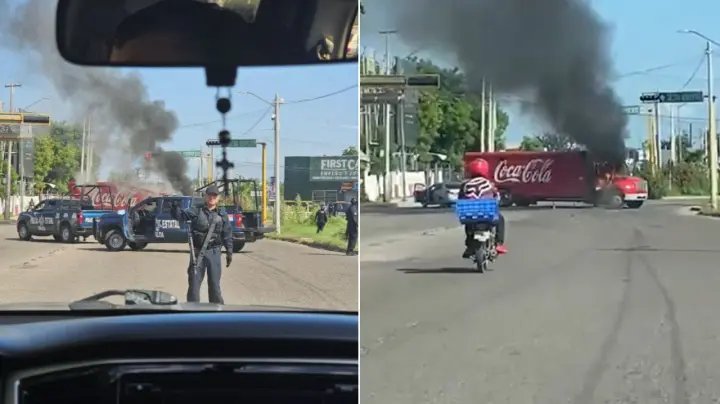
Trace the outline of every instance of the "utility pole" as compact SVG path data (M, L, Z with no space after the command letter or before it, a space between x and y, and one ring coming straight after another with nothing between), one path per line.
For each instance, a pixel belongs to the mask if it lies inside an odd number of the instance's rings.
M388 204L391 200L392 194L391 189L392 185L391 178L391 149L390 145L391 141L391 130L390 126L391 114L391 109L390 105L384 105L385 140L384 151L385 164L384 177L384 201ZM392 68L390 58L390 47L389 45L390 35L397 33L397 30L387 30L378 32L385 37L385 57L386 67L385 65L386 75L392 75Z
M81 148L80 177L80 181L83 185L86 181L85 166L85 151L86 147L87 125L87 119L84 119L83 124L83 130L81 140Z
M653 108L655 116L655 130L654 134L655 140L654 140L656 156L655 156L658 168L662 168L661 151L662 147L661 138L661 131L660 126L661 128L660 113L660 103L656 101L654 104Z
M400 137L401 145L401 159L402 181L402 201L407 201L407 160L405 136L405 127L404 123L405 119L405 105L404 94L403 99L399 102L396 108L396 116L398 117L399 121L398 129Z
M712 210L717 210L718 206L718 150L717 133L715 117L715 101L713 80L712 47L711 40L706 42L707 70L708 123L709 140L708 138L710 174L710 204Z
M87 181L94 181L93 174L94 143L91 116L88 117L87 136L87 146L86 167L86 171Z
M496 115L495 117L496 109L496 96L491 85L489 90L488 121L488 125L487 144L486 149L489 153L494 151L495 134L496 126Z
M485 153L486 149L486 123L487 119L486 114L486 103L487 99L486 88L486 83L485 79L482 80L481 99L481 103L480 140L480 151Z
M274 124L274 169L275 175L274 184L275 194L274 211L276 231L277 234L281 234L281 203L280 205L281 196L279 180L280 176L280 122L279 118L281 99L276 92L274 102L274 114L273 118Z
M11 205L11 195L12 185L11 181L12 177L11 175L12 171L12 154L13 142L9 141L6 141L7 154L6 181L5 193L6 197L4 215L5 220L9 220L12 206ZM22 84L12 82L5 85L5 88L9 88L10 92L9 105L9 112L14 113L14 94L15 88L21 88Z

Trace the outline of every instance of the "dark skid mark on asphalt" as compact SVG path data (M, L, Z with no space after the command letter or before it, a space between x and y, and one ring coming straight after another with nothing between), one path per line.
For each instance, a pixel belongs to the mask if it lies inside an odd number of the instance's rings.
M280 274L306 289L313 295L326 303L337 305L340 307L345 307L345 303L322 289L312 284L292 275L283 269L268 263L266 259L262 259L258 257L254 257L253 255L247 255L246 257L263 265Z
M417 269L399 268L395 270L407 274L471 274L480 275L484 274L469 266L467 267L452 267L433 269ZM488 268L488 272L493 271Z
M9 237L4 239L7 241L20 242L25 242L46 243L59 243L53 239L36 239L34 238L28 241L22 240L16 237ZM37 236L40 237L45 237L43 236Z
M686 372L687 365L685 360L681 342L681 337L680 328L677 319L676 305L669 292L660 280L656 269L649 263L645 257L639 254L638 259L642 263L645 270L653 280L660 291L667 309L665 316L666 321L670 326L671 348L671 365L673 370L674 386L674 402L677 404L689 404L690 400L686 386L687 377Z
M720 250L702 249L678 249L658 248L654 248L647 246L640 246L633 248L613 248L597 249L597 251L614 252L673 252L696 253L701 253L720 254Z
M627 252L627 258L625 270L625 281L622 299L618 309L612 329L603 342L597 359L587 371L581 392L575 397L573 404L584 404L594 402L595 393L600 382L607 369L610 356L617 345L619 334L624 322L630 302L632 284L634 279L632 265L634 259L641 263L645 271L652 279L660 291L666 306L666 320L670 327L671 347L671 365L673 369L674 387L674 404L690 404L685 384L686 378L686 365L680 341L680 330L677 322L675 305L667 290L661 282L654 267L639 253L651 250L645 243L645 238L641 230L635 226L630 244L636 247L625 249L613 249L609 251L622 251Z
M457 322L464 322L466 317L477 310L477 306L471 305L462 309L447 313L439 320L420 322L413 322L412 332L408 326L396 327L382 336L377 338L370 344L361 345L361 356L375 355L384 350L391 350L401 346L410 339L437 332L443 333L447 330L450 323ZM576 266L570 265L587 253L588 249L579 249L560 261L547 267L541 271L537 271L534 276L527 276L523 278L523 282L516 283L514 288L505 288L493 293L485 294L483 298L493 301L514 293L518 290L534 284L546 276L548 272L554 272L561 269L566 270L574 270ZM420 268L417 273L422 273Z

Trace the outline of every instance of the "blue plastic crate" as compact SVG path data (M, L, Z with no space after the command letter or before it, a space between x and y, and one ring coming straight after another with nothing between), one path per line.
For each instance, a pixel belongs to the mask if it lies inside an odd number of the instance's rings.
M488 198L486 199L464 199L458 200L455 206L456 215L461 224L469 224L494 222L499 220L499 202L493 198Z

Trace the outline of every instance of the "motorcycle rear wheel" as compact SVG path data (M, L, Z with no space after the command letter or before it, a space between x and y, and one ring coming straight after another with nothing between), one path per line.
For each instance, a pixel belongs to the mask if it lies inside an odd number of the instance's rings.
M485 246L483 245L476 249L474 259L476 266L477 271L481 273L484 273L487 268L487 262L485 256Z

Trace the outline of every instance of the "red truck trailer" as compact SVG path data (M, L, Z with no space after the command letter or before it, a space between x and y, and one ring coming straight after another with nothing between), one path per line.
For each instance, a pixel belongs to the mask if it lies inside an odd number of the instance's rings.
M78 198L89 199L97 209L112 210L124 210L149 197L165 195L168 193L154 191L150 189L120 182L97 182L85 187L81 184L78 184L74 181L70 181L68 185L71 194Z
M590 204L617 207L627 206L635 209L641 207L648 197L648 183L642 178L623 175L619 175L610 165L594 161L587 151L532 152L511 151L513 152L467 152L464 157L465 163L478 159L484 159L489 163L493 179L501 193L501 202L503 206L527 206L543 201L585 202Z

